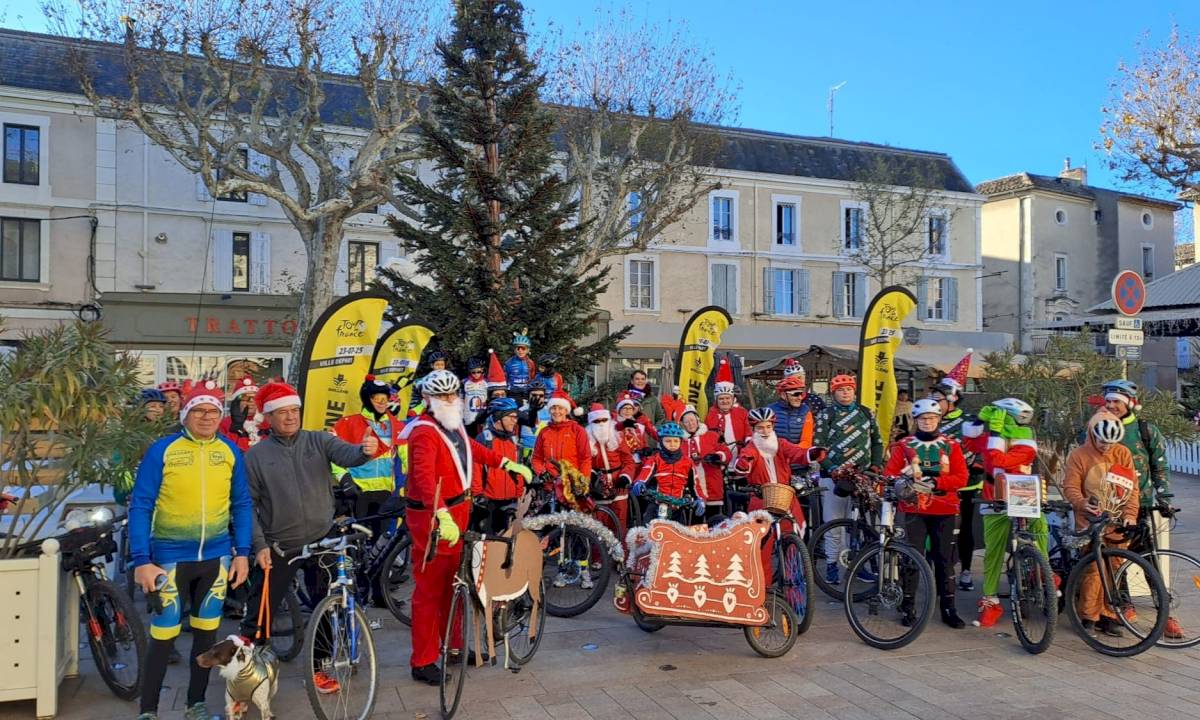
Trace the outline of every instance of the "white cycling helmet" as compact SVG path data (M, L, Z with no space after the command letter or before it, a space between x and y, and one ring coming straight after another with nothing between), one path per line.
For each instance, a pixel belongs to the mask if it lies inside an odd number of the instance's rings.
M1027 425L1032 421L1034 414L1034 409L1028 403L1016 398L1005 398L992 403L992 405L1003 410L1015 419L1018 425Z
M1123 440L1125 433L1125 428L1123 423L1118 419L1114 417L1106 417L1098 420L1091 425L1090 432L1093 438L1097 443L1112 444L1118 443Z
M911 413L913 418L917 418L923 415L930 414L934 414L940 417L942 413L941 407L938 401L932 398L923 398L914 402Z
M454 394L458 392L460 388L460 382L458 377L452 372L448 370L434 370L426 376L421 384L421 390L423 395L435 395Z

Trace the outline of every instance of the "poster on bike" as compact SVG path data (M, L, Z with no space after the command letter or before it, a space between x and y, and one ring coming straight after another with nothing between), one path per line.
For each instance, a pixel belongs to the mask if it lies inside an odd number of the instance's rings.
M724 332L732 323L732 318L726 310L718 306L707 306L695 312L685 325L680 341L675 381L686 404L694 406L701 418L706 417L708 410L708 399L706 393L706 385L715 365L715 353Z
M885 438L890 437L892 422L897 401L898 390L894 369L895 354L903 338L901 323L917 305L916 297L908 289L898 286L890 286L879 292L872 300L865 313L861 329L858 386L858 403L875 413L881 436Z
M371 367L371 361L388 302L386 297L377 293L364 292L350 294L335 302L318 318L310 332L302 358L299 374L299 392L302 399L302 428L310 430L329 430L340 417L355 412L359 403L358 390Z
M417 368L425 348L434 334L433 330L418 322L406 321L387 331L380 339L375 349L371 364L371 371L377 379L398 388L398 406L407 409L410 405Z
M1040 477L1031 475L1018 475L1006 473L1004 477L1006 485L1005 494L1008 517L1035 518L1040 517L1042 504L1041 491L1042 487Z

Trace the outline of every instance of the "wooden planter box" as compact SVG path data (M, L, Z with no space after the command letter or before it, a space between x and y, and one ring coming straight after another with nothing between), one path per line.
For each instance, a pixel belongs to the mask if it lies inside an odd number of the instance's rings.
M79 611L78 593L74 580L60 571L59 543L51 538L42 544L42 554L33 558L0 560L0 627L5 628L0 634L0 701L35 700L37 718L53 718L57 713L57 692L61 679L78 675Z

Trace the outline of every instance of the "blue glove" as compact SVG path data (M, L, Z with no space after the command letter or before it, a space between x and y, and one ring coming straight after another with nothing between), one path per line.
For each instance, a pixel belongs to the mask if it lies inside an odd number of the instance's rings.
M643 493L645 486L645 482L639 481L634 483L631 487L631 495L635 497L639 497Z
M697 497L694 499L693 504L694 511L697 513L703 513L705 509L705 503L703 499Z

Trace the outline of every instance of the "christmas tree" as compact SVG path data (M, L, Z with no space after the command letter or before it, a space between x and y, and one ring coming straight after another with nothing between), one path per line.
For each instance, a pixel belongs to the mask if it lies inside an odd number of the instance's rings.
M420 126L420 145L433 163L436 179L429 183L414 174L397 177L399 195L415 214L415 222L395 217L389 222L416 265L419 284L385 268L382 283L392 296L391 316L421 318L436 330L441 346L459 362L490 347L509 348L513 331L528 328L535 355L559 353L566 374L581 371L610 356L628 328L581 345L595 332L598 315L597 298L608 285L607 269L590 268L577 275L570 270L586 249L568 184L554 169L552 137L556 119L538 100L544 79L526 54L522 4L514 0L458 0L449 36L435 45L444 71L428 85L429 106Z
M711 582L711 577L707 557L702 553L697 559L695 567L696 575L697 573L695 580L699 582Z
M677 551L673 551L669 556L669 562L667 572L663 575L666 577L682 577L681 572L681 564L680 566L681 556Z
M749 581L744 575L744 569L740 556L735 554L731 559L728 572L724 580L723 584L730 584L749 585Z

